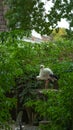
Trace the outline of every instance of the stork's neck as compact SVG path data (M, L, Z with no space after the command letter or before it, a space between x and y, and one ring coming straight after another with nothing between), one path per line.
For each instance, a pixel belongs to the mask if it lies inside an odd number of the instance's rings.
M44 67L40 69L40 73L43 73Z
M42 70L45 68L43 67L41 68L39 69Z

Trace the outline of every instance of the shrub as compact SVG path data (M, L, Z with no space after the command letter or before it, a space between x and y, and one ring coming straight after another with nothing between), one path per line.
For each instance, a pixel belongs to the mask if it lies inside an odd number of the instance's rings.
M73 74L73 41L68 41L70 40L65 41L61 40L61 41L52 42L48 43L39 43L41 44L35 43L36 44L26 42L21 39L20 35L19 35L15 32L11 32L7 33L1 34L0 45L0 59L1 57L0 64L0 74L1 72L0 79L0 85L1 89L0 96L1 109L0 110L2 113L0 116L1 122L3 119L7 120L7 116L10 110L13 106L12 104L16 105L16 101L17 97L16 92L18 93L20 101L23 107L26 102L28 102L29 106L31 101L32 106L34 103L35 107L36 111L43 117L47 115L47 120L51 120L53 125L49 127L51 130L60 129L66 129L70 126L70 130L72 130L73 126L73 119L72 115L73 111L73 96L72 98L73 92L73 78L72 80ZM40 64L44 64L47 68L49 66L54 72L56 74L60 77L59 82L59 89L61 89L61 92L56 93L52 91L47 93L48 98L44 103L42 100L36 101L34 102L35 94L33 90L37 88L43 88L43 81L37 81L36 78L39 72L39 68ZM6 95L6 93L11 92L14 90L15 94L14 98L11 98ZM43 108L44 105L44 110Z

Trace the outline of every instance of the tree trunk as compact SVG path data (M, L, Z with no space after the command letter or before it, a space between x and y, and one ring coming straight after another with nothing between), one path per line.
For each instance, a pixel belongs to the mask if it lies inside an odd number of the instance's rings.
M5 17L4 15L5 9L5 7L3 3L3 0L0 0L0 32L6 31L7 30Z

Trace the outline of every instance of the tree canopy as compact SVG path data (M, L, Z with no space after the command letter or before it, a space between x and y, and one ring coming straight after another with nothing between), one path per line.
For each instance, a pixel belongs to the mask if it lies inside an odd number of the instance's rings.
M50 10L49 9L47 13L44 5L45 4L44 2L45 0L44 1L40 0L30 0L32 1L26 0L17 0L19 1L11 0L6 0L7 6L8 4L9 9L7 13L8 22L8 26L12 29L18 28L23 29L28 32L29 32L34 29L36 31L40 33L41 34L49 34L51 33L53 29L58 27L57 25L60 20L61 22L61 18L62 18L66 19L69 23L69 28L70 32L72 27L73 27L73 0L52 0L53 5ZM46 1L48 5L48 9L50 5L49 1L51 0L46 0Z

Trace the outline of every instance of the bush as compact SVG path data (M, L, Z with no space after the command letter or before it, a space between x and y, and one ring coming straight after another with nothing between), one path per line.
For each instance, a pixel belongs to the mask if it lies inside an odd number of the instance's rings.
M18 91L19 95L20 102L21 102L23 106L27 101L29 105L30 98L31 100L32 105L34 104L36 111L41 114L39 115L43 116L47 115L47 120L51 120L53 125L49 127L51 128L49 129L53 130L53 128L58 129L68 129L69 126L71 130L72 130L73 126L73 113L73 96L72 98L73 92L73 65L73 41L68 41L70 40L65 41L61 40L61 41L52 42L48 43L39 43L41 44L35 43L36 44L26 42L21 39L21 33L20 35L15 32L10 32L8 33L1 34L0 45L0 59L1 57L0 64L0 70L1 74L0 79L0 85L1 89L0 96L1 109L0 110L2 113L0 116L1 122L3 119L7 120L7 116L10 110L13 106L12 104L16 104L16 92L14 98L11 98L6 95L7 92L12 92L12 90ZM48 98L45 103L41 100L37 101L35 101L35 105L33 100L35 96L33 89L34 90L37 88L42 88L43 84L43 81L37 81L36 78L39 72L39 68L40 64L44 64L47 68L49 66L54 72L56 74L60 77L59 82L59 89L61 89L61 93L48 92L47 94ZM42 109L43 107L44 105L44 109ZM4 104L5 106L2 105Z

